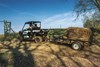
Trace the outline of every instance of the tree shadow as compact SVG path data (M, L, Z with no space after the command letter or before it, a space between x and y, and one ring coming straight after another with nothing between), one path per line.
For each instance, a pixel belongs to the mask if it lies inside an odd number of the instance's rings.
M93 59L89 59L90 55L91 56L95 59L100 57L100 53L94 52L90 50L82 50L85 52L89 52L89 55L85 55L84 59L86 59L90 61L93 65L94 67L98 67L100 65L96 65L93 61ZM64 56L68 57L70 60L78 66L80 67L84 67L81 63L77 61L72 58L73 56L69 54L70 55L66 55L66 54L63 49L63 47L62 49L59 45L59 48L60 50L58 54L60 54L60 52L62 52ZM92 54L95 54L94 57ZM96 54L98 57L95 56ZM77 56L77 55L76 54L76 56Z
M53 49L51 47L51 45L50 47L47 43L47 45L50 49L53 55L55 55L57 59L61 62L62 66L67 67L67 66L60 56L59 57L59 53L55 53Z
M22 43L20 40L20 43L16 44L17 46L15 48L9 45L13 43L7 44L3 44L6 48L7 49L12 53L12 66L15 67L35 67L34 55L31 54L32 51L37 49L38 46L35 48L31 50L29 50L29 45L28 47L26 42ZM20 47L23 46L23 48Z
M47 43L47 45L51 50L52 54L56 56L57 58L58 60L59 58L60 63L61 61L62 66L67 67L67 66L60 56L59 57L59 53L55 53L53 49L51 47L51 45L50 47Z
M81 67L83 67L81 63L76 61L73 59L71 58L74 57L69 54L70 55L66 55L66 54L63 49L59 46L60 51L59 52L62 52L64 56L68 57L70 60L78 66ZM65 45L64 43L63 45ZM70 47L70 46L69 45L69 47ZM60 53L58 53L58 54L59 54Z
M85 58L89 60L93 65L94 67L98 67L98 65L97 65L92 61L95 59L99 59L95 61L95 62L99 60L100 60L99 57L100 59L100 53L94 52L90 50L86 50L86 49L83 51L88 52L89 52L89 54L85 54ZM92 56L92 60L91 58Z
M51 53L56 56L59 61L61 62L62 66L67 67L65 60L64 62L63 60L60 53L62 53L63 56L68 57L68 59L72 61L74 63L79 67L84 67L82 63L79 61L77 61L79 59L75 58L78 59L76 60L75 61L73 57L75 57L67 53L67 55L65 51L64 53L65 50L59 46L59 52L56 52L55 54L55 52L50 45L47 44L47 46L51 49ZM84 50L84 52L88 52L92 54L98 55L99 58L100 53L93 52L90 50ZM97 65L89 59L87 55L83 58L88 60L90 60L88 61L92 63L94 67L95 67L99 66ZM93 58L98 58L94 56L93 56ZM48 65L50 67L51 67L49 63ZM93 55L88 55L91 56ZM85 55L85 54L84 53L84 55ZM76 56L77 58L77 55ZM52 62L53 62L53 61L52 60ZM84 63L84 62L83 61L83 63Z
M3 57L4 53L0 53L0 67L7 67L8 63L7 59Z

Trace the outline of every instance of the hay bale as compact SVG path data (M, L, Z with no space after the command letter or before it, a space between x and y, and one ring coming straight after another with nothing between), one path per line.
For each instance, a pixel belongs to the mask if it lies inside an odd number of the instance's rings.
M68 35L67 35L69 39L76 40L86 41L90 41L90 38L92 34L92 31L90 29L86 28L81 28L75 27L71 27L69 28L68 29Z

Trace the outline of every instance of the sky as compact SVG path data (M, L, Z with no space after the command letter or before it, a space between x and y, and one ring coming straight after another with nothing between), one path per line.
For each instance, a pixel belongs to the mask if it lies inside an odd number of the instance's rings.
M76 27L83 27L83 24L81 19L83 18L81 17L79 18L75 21L76 16L74 11L73 13L74 7L75 3L76 5L76 0L0 0L0 21L5 20L12 22L12 26L13 30L17 32L21 30L25 22L30 21L41 21L42 25L42 28L65 28L73 26ZM3 24L1 22L0 25L0 29L2 30Z

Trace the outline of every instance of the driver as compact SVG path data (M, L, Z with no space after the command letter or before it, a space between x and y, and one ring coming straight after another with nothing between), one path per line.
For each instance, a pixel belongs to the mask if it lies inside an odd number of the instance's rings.
M36 23L34 28L37 28L37 24Z
M31 29L33 29L33 26L31 22L29 25L29 29L33 30Z

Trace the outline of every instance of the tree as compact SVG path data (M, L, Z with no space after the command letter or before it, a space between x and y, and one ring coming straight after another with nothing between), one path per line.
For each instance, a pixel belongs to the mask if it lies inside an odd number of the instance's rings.
M100 12L97 11L93 14L92 19L93 19L97 21L100 21Z
M100 0L78 0L78 3L77 1L75 8L75 12L77 13L77 17L78 16L83 13L85 13L92 10L98 10L100 14Z
M84 19L83 23L84 21L84 27L90 27L88 28L92 27L96 28L100 28L100 13L99 12L95 12L90 19L88 16L85 16Z

